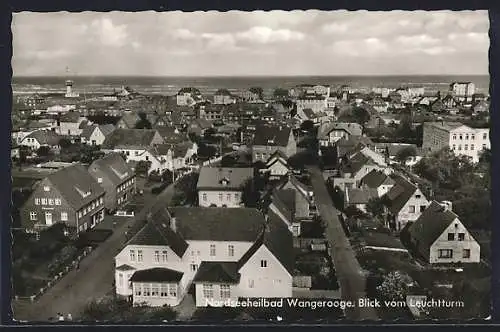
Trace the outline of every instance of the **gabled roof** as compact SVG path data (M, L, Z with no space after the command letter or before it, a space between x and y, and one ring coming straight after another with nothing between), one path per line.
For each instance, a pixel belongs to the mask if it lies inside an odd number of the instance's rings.
M125 112L121 118L121 121L123 121L127 127L131 129L135 128L135 126L140 119L140 118L137 113L133 112Z
M75 123L77 123L78 122L80 118L80 113L71 111L61 115L60 120L60 122Z
M212 123L209 121L203 118L198 118L200 119L193 119L190 124L191 127L197 127L203 130L203 129L207 129L213 127Z
M288 158L281 150L276 150L273 154L272 153L266 162L266 164L268 167L272 165L278 161L279 159L283 160L285 166L288 166L287 162Z
M216 95L220 95L231 96L231 94L229 90L225 89L220 89L216 91L215 94Z
M309 201L310 201L308 194L311 190L310 188L296 178L293 174L289 174L288 177L283 184L282 184L277 188L282 189L288 185L286 184L289 184L293 187L289 189L293 188L303 196Z
M115 126L112 124L103 124L105 125L100 125L98 126L100 131L101 131L104 136L108 136L109 135L115 130Z
M292 234L284 223L280 220L278 216L270 213L268 221L257 240L241 258L238 262L238 270L240 270L261 247L264 246L275 256L289 273L293 275L295 263L295 258L293 248L293 238Z
M441 122L426 122L425 121L424 126L431 126L448 131L464 126L462 123L458 122L450 122L445 121Z
M387 204L390 211L394 214L399 213L404 206L415 192L418 189L417 186L405 179L401 176L395 175L393 178L396 182L394 186L387 192L386 196L388 200Z
M253 168L232 168L202 167L200 171L197 186L197 190L210 189L219 189L223 190L230 189L236 189L241 190L247 181L254 176L254 172Z
M166 126L159 126L155 128L166 143L176 144L177 143L184 141L188 140L187 139L186 135L183 134L177 131L178 130L174 127Z
M362 189L358 188L346 188L346 193L347 203L350 204L367 204L370 199L378 197L378 193L376 189L372 188L366 188Z
M54 146L58 145L61 139L62 138L53 131L47 130L38 130L33 132L24 138L23 141L27 138L33 138L37 140L40 145L45 145Z
M87 120L83 120L79 125L79 129L83 129L87 127L88 125L89 127L89 121Z
M277 208L289 221L293 221L295 213L295 204L296 194L293 189L275 189L272 193L272 202Z
M414 223L410 226L409 231L412 240L416 241L418 251L426 257L429 257L429 250L431 246L436 240L446 229L458 217L455 213L448 209L445 209L442 205L435 201L432 201L431 203Z
M395 181L390 177L385 174L381 171L377 170L374 169L362 178L360 182L361 184L366 186L370 188L377 188L382 185L394 185Z
M104 194L104 190L88 172L84 166L80 164L75 165L63 168L49 175L47 178L59 191L64 198L73 208L78 209L82 207L98 197Z
M191 87L183 87L178 91L177 95L182 95L180 94L189 93L195 95L201 95L201 93L197 88Z
M360 152L356 152L348 161L348 163L342 166L342 171L346 173L356 174L359 170L361 170L363 166L368 165L375 165L375 163L369 157L364 154Z
M99 159L94 161L89 167L89 171L96 169L100 169L115 186L117 186L134 176L135 176L134 172L131 170L125 161L119 153L110 153Z
M274 126L260 125L256 127L254 140L252 145L271 146L283 146L283 147L288 145L290 136L292 131L292 128L285 126Z
M166 268L150 268L152 269L140 270L135 272L130 279L130 281L135 282L173 282L177 283L182 279L183 274L185 273Z
M203 261L200 265L196 274L192 282L204 282L219 283L234 284L238 284L240 279L240 275L238 272L238 262L211 262Z
M119 128L114 130L110 135L106 137L102 145L102 148L107 149L112 149L116 147L149 147L152 145L152 141L157 131L152 129L125 129Z
M90 139L91 136L94 131L97 127L96 125L91 125L83 128L82 133L81 132L80 136L86 138L87 140Z
M317 138L319 139L323 139L327 138L330 133L335 130L341 130L345 131L351 135L354 136L361 136L362 134L362 127L357 123L350 123L338 122L334 123L328 122L330 123L326 123L319 128Z
M135 268L131 266L126 264L123 264L121 265L117 267L116 266L116 270L121 271L128 271L135 270Z

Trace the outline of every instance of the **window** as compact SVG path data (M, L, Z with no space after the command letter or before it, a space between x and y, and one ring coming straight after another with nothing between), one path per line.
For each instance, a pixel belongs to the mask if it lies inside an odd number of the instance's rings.
M135 156L138 156L139 154L139 152L137 151L135 151Z
M420 196L422 195L418 194L414 196L416 197L415 198L419 199L422 197Z
M424 212L426 208L426 206L425 205L421 205L420 208L420 212Z
M35 221L33 220L37 220L37 213L33 211L31 212L30 213L30 220Z
M103 204L103 197L100 197L99 200L100 204Z
M155 251L154 254L154 261L158 263L159 261L160 263L160 255L159 251Z
M135 295L138 296L142 296L142 288L141 284L136 284L135 291Z
M234 195L234 199L237 203L240 199L240 194L239 193L235 193Z
M43 205L47 205L47 199L46 198L42 198L41 200L41 204Z
M195 272L196 271L198 266L196 265L198 264L190 264L190 268L192 272Z
M135 254L135 250L130 250L130 259L131 261L135 261L136 258Z
M453 144L452 150L456 150L456 146L457 145Z
M123 285L123 275L124 274L120 273L118 275L119 282L118 283L121 288Z
M44 186L44 191L48 192L49 190L50 192L50 187L48 186Z
M167 262L168 258L168 253L165 249L163 252L162 250L162 260L163 262Z
M216 254L216 248L214 244L213 244L211 245L210 246L210 256L215 256Z
M458 236L458 240L460 241L464 241L465 239L465 233L459 233Z
M213 298L213 285L209 284L203 284L203 297L206 298Z
M465 136L466 141L467 140L469 140L469 136L467 133Z
M254 281L253 279L249 279L248 282L248 287L250 288L254 288Z
M470 150L474 150L475 149L474 144L471 144L471 146Z
M461 136L460 134L459 139L462 140L463 138L462 134Z
M231 196L232 196L229 192L226 196L226 200L229 201L231 201Z
M223 199L223 194L221 193L217 196L219 196L219 201L222 201Z
M83 215L81 210L80 212L79 210L78 214L78 218L82 218L82 214Z
M152 284L151 292L151 296L153 296L158 297L159 295L159 288L158 284Z
M453 256L453 250L451 249L441 249L439 250L438 251L438 258L452 258Z
M468 150L468 144L465 144L464 146L464 150Z
M226 299L230 298L230 285L220 285L220 296L222 299Z
M409 205L409 213L415 213L415 206L411 205L410 207Z
M142 250L138 250L137 253L137 260L140 262L144 261L143 260L143 252Z
M68 216L67 212L61 212L61 221L66 221L68 220Z
M486 140L488 135L489 134L485 133L483 135L483 140Z
M150 289L150 284L144 284L143 287L143 296L150 296L151 288Z
M169 284L169 296L173 297L177 297L177 285L175 284Z
M167 297L168 295L168 284L161 284L160 289L160 296L163 297Z
M463 249L463 258L470 258L471 251L469 250L471 249Z
M207 195L205 192L202 196L203 201L207 201Z
M453 233L448 233L448 241L454 241L455 237L455 234Z
M475 134L471 134L471 140L475 140Z
M263 267L263 268L267 267L267 260L261 260L261 267Z
M48 202L49 205L54 205L54 199L50 199L49 197Z
M104 180L100 177L98 177L97 180L98 183L102 183L103 181Z
M40 198L35 198L34 203L35 201L35 205L40 205Z
M228 255L231 257L235 256L234 255L234 245L228 245Z
M482 144L482 149L485 150L486 148L486 144Z

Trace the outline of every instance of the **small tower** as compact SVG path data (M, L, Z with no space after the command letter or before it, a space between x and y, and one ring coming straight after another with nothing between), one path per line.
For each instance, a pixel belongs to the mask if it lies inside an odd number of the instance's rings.
M71 80L66 80L65 84L66 86L66 97L71 97L73 93L72 91L73 81Z

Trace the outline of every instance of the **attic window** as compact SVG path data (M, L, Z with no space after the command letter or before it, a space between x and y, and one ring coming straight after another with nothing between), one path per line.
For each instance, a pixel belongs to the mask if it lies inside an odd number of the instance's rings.
M221 184L225 186L229 184L229 180L227 178L223 178L221 181Z
M103 181L103 180L100 176L97 180L98 183L102 183Z
M76 186L74 187L77 192L83 197L81 198L85 198L87 197L92 193L89 191L85 192L77 187Z
M49 190L50 192L50 187L49 186L45 186L43 187L44 191L48 192Z

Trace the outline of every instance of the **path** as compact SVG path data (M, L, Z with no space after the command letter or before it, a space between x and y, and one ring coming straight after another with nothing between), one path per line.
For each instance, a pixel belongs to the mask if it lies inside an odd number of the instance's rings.
M366 279L343 228L338 216L338 212L335 208L327 189L321 172L318 167L310 167L311 182L315 196L315 201L319 212L326 225L326 236L330 246L330 254L333 260L341 292L342 299L351 301L357 304L358 299L366 297L365 291L366 283ZM363 320L374 320L378 319L375 309L370 307L366 307L360 308L356 306L345 310L347 319L356 321Z
M111 291L114 278L114 258L122 249L125 242L125 230L136 221L144 219L149 212L153 211L158 202L170 201L174 193L174 184L171 184L153 200L149 201L139 213L114 229L113 234L90 254L81 261L79 271L72 270L38 299L34 302L29 304L23 303L13 306L13 315L16 320L37 321L46 321L51 317L56 317L57 313L71 313L74 319L81 315L86 305L93 300L101 298Z

